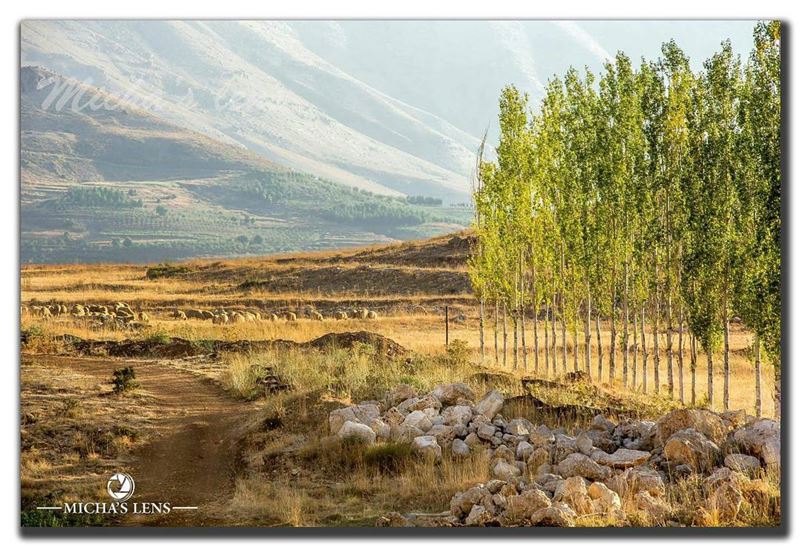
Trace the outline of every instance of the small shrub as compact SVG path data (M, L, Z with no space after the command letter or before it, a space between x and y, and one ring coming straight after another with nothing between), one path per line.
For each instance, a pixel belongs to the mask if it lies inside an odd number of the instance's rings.
M133 367L129 366L121 369L118 369L113 372L113 376L112 383L114 392L119 394L130 390L138 386L138 384L135 380L135 372Z
M468 343L466 341L459 339L454 339L447 347L447 356L450 363L458 365L465 365L468 361L470 351Z
M164 332L158 331L148 336L147 341L152 344L157 345L162 345L169 344L172 340L170 336Z
M73 418L79 414L80 400L71 397L66 399L62 403L62 415Z
M146 278L151 280L168 277L173 277L182 274L188 273L192 270L185 266L175 266L165 263L157 266L149 267L146 271Z

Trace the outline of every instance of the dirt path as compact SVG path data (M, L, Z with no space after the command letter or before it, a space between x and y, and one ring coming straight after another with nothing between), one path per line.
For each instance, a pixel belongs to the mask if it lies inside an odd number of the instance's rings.
M158 410L159 418L154 422L149 441L133 451L123 463L123 470L135 479L135 494L128 502L169 502L172 507L196 507L196 509L173 509L169 515L129 516L121 523L128 525L189 526L220 525L217 510L232 497L234 488L234 468L237 456L237 441L241 436L248 416L257 411L255 405L230 398L220 387L209 380L157 361L133 361L66 358L63 364L107 382L115 368L133 365L142 393L148 395Z

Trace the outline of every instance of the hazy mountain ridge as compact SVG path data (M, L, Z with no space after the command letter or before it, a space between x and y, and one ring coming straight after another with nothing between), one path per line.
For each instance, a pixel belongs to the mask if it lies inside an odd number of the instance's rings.
M468 178L478 140L445 122L384 95L341 72L303 47L284 23L186 22L65 22L48 21L23 23L23 63L33 62L78 78L90 77L98 85L118 93L132 92L139 97L156 96L162 100L159 116L217 138L245 144L249 148L285 165L360 187L391 193L427 194L464 201L468 187Z

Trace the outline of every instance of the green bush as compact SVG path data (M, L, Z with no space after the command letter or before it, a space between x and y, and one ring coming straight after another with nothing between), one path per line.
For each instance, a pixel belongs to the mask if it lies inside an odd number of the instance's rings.
M118 369L113 372L113 376L112 383L114 392L119 394L130 390L138 386L138 382L135 382L135 372L132 366L128 366L121 369Z

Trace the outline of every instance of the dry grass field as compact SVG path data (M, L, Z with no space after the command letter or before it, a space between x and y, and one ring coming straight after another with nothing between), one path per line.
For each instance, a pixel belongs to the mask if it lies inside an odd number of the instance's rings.
M506 361L494 358L493 318L487 318L485 359L479 353L478 308L470 292L465 263L469 247L468 236L463 234L389 246L234 260L192 260L157 271L141 265L85 265L25 266L22 270L22 451L23 521L33 525L155 524L342 526L371 525L388 512L431 513L446 511L452 495L488 478L485 453L435 466L409 457L407 445L384 444L365 451L328 440L327 413L343 404L383 398L398 383L408 383L423 391L445 382L466 382L479 395L493 387L523 401L514 415L543 419L523 402L530 393L519 380L534 377L532 324L528 322L528 369L512 368L510 331ZM199 513L166 517L39 521L32 506L100 495L97 479L121 465L134 469L143 493L169 492L175 500L199 503ZM640 418L656 418L680 403L666 395L666 342L661 341L661 393L655 396L650 356L647 387L621 385L622 353L617 353L617 382L608 384L608 325L603 324L605 378L574 390L540 389L534 395L554 405L621 408ZM751 333L733 324L731 349L731 407L752 414L755 402L753 366L749 357ZM327 334L361 332L381 334L408 350L414 359L386 359L367 344L312 349L307 343ZM34 305L110 305L125 301L137 316L127 324L68 313L45 318L36 315ZM735 523L706 519L702 524L773 524L776 517L777 477L765 477L764 506L751 504ZM67 335L93 341L139 342L151 352L113 357L107 350L83 351ZM262 318L219 324L209 319L175 318L174 310L258 311ZM124 395L111 392L111 372L125 365L134 366L141 386ZM191 493L170 482L177 476L202 471L216 479L205 481ZM688 480L671 487L668 496L688 501L702 496L699 485ZM293 389L265 397L258 381L269 371ZM765 363L762 380L764 416L770 416L773 370ZM700 357L696 374L697 404L706 404L706 360ZM572 431L587 424L583 417L551 416L552 426ZM186 340L190 350L158 357L151 348L175 344L174 338ZM234 342L277 340L299 343L237 350ZM557 378L572 370L573 343L568 335L568 368L563 368L559 328ZM337 311L374 310L376 318L335 319ZM721 410L722 358L715 354L717 395L713 409ZM686 352L684 378L686 401L690 399L691 379ZM580 526L620 524L586 517ZM445 305L449 311L449 348L445 347ZM547 378L541 353L539 378ZM282 318L288 311L297 315L296 322Z

